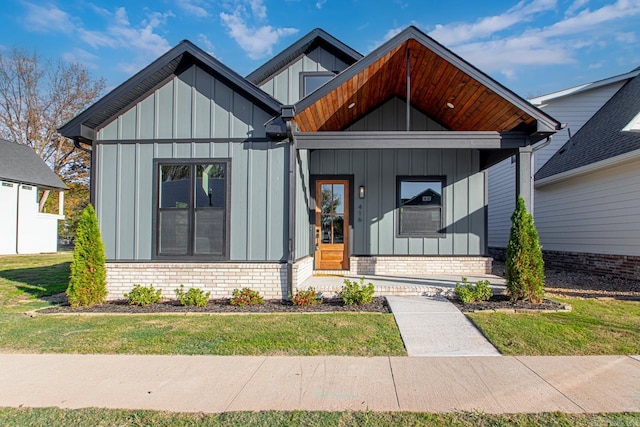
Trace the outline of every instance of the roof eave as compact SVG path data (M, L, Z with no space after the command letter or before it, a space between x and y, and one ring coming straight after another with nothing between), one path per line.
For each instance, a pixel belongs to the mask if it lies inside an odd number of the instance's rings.
M259 85L272 76L277 73L280 68L279 64L291 56L296 56L305 52L309 47L315 43L319 43L342 55L345 58L350 58L352 63L361 59L363 55L321 29L316 28L288 47L276 55L264 64L246 76L246 79L256 85Z
M306 97L302 99L295 104L296 111L302 111L362 71L390 51L411 39L417 40L445 60L464 72L470 75L480 83L536 119L536 128L532 135L540 134L543 139L547 134L552 134L561 129L561 123L530 103L526 100L505 87L430 37L414 26L410 26L376 49L356 63Z
M159 72L163 68L182 55L186 54L218 75L240 91L251 98L272 114L277 115L282 107L279 102L214 58L187 40L184 40L148 66L114 89L80 114L58 129L59 133L68 138L82 140L86 142L95 140L96 129L86 126L85 123L125 93L133 90L152 75Z

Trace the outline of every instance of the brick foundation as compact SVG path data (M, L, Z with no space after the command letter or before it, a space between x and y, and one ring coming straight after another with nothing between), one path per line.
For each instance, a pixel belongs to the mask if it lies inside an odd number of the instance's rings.
M175 298L175 289L182 284L187 288L193 287L201 289L206 292L211 292L210 298L214 299L231 297L233 289L247 287L258 291L267 299L279 299L286 294L286 264L272 263L107 263L107 278L108 300L124 299L124 293L129 292L136 283L145 286L152 284L156 289L161 289L163 297L169 299Z
M548 251L543 251L543 256L546 267L562 270L585 271L595 275L619 278L633 280L640 280L640 256L632 256L570 252Z
M300 287L299 285L312 276L313 272L314 264L314 257L308 256L298 260L294 263L293 278L293 282L292 286L294 290Z
M543 250L543 257L546 268L568 271L578 271L587 272L595 275L609 277L633 280L640 280L640 256L634 256L570 252L552 251ZM506 252L506 248L489 248L490 255L495 259L501 261L505 260Z
M492 266L492 258L479 256L475 257L446 257L400 256L378 256L362 257L354 256L350 258L350 273L359 275L404 276L420 276L438 274L457 274L461 275L468 274L490 274Z

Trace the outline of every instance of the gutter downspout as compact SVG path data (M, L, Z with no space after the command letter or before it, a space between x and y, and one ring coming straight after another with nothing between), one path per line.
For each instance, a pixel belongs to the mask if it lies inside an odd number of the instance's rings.
M288 295L293 294L293 266L295 259L295 227L296 205L296 171L295 164L297 146L293 133L292 122L294 115L293 107L285 106L283 109L282 119L285 121L287 136L289 140L289 164L287 188L289 196L288 215L288 222L287 226L288 232L287 278L287 295L282 297L284 299L288 298Z
M83 147L80 144L82 143L77 139L73 139L74 147L82 151L86 152L90 154L90 158L89 175L90 173L89 182L89 193L90 203L95 209L95 202L96 198L94 190L95 190L95 176L94 178L95 165L94 163L95 159L94 150ZM92 144L84 144L88 145L92 148Z

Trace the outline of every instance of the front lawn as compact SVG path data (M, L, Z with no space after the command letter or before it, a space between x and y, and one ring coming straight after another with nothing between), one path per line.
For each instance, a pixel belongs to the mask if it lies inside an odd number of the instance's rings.
M32 318L24 315L24 311L52 305L42 298L64 291L67 285L71 253L0 257L0 352L73 353L116 354L287 355L335 355L364 356L407 355L392 314L371 313L195 316L175 315L115 316L74 316L40 315Z
M185 413L172 413L159 411L94 409L66 410L55 408L0 408L0 424L4 426L122 426L126 425L137 426L253 426L394 426L518 426L523 427L554 426L562 427L613 426L637 426L640 422L640 413L586 414L545 413L539 414L513 414L497 415L465 412L441 414L396 412L313 412L303 411L285 412L275 411L253 412L234 412L219 414Z
M568 313L542 313L528 314L484 313L480 312L467 314L482 332L503 355L597 355L640 354L640 301L581 299L558 299L573 306L573 311Z

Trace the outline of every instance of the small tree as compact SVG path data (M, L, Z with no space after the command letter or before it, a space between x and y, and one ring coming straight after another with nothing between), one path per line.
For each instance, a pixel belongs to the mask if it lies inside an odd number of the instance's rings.
M515 210L511 218L512 223L509 241L506 253L505 272L508 293L512 301L519 299L524 299L537 304L544 298L544 266L538 234L534 225L533 216L527 212L524 199L518 196Z
M90 306L103 303L107 295L106 284L105 254L104 245L102 241L94 208L89 204L83 211L76 232L76 238L69 284L66 292L71 307L84 306Z

